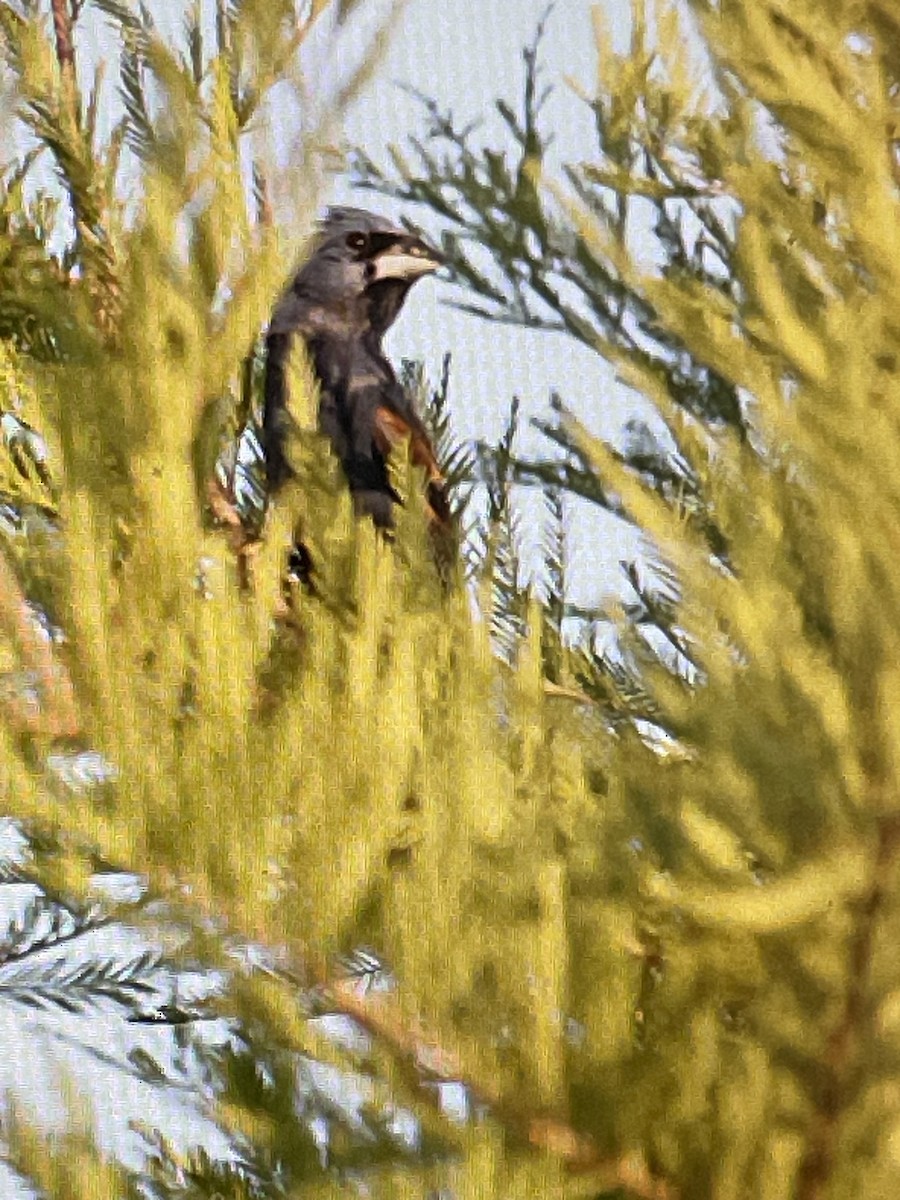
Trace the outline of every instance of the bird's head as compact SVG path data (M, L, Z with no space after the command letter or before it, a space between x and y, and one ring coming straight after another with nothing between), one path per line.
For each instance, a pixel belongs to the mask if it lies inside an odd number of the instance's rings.
M298 273L273 315L270 332L285 332L314 325L320 328L334 326L334 331L370 329L380 336L397 317L412 283L442 266L443 257L415 234L378 215L360 209L343 207L330 209L318 232L312 255Z

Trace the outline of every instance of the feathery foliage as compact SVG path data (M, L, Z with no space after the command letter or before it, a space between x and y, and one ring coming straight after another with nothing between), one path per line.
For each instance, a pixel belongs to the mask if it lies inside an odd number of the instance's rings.
M5 647L29 673L37 721L11 701L0 756L4 807L27 833L42 893L7 937L0 1006L70 1023L117 1018L116 1033L71 1088L57 1062L52 1086L65 1099L111 1069L146 1113L138 1148L96 1126L47 1151L22 1101L2 1125L16 1171L50 1194L347 1195L361 1183L375 1196L797 1197L894 1196L897 1167L898 825L896 727L895 410L897 22L886 2L635 4L631 48L617 55L597 18L596 146L556 180L545 171L537 45L527 48L525 108L498 107L517 144L510 158L436 113L415 171L397 156L393 183L369 163L369 178L443 215L456 274L492 317L554 328L595 348L656 408L663 435L634 424L616 448L591 437L560 401L545 425L565 457L517 464L513 424L496 454L479 456L489 515L476 544L474 597L436 571L412 480L393 547L353 521L337 470L314 429L312 388L294 363L296 487L263 521L264 496L244 529L236 468L221 447L252 425L243 365L281 280L278 241L256 202L267 165L241 169L244 114L259 110L283 7L224 4L210 53L195 16L180 52L160 40L147 13L102 0L122 31L126 143L141 159L142 211L125 221L91 172L104 170L71 61L33 13L4 17L3 44L20 81L21 116L54 157L74 230L71 256L53 266L35 210L13 197L10 220L41 267L22 279L22 330L6 335L1 408L46 437L53 487L39 445L12 425L2 483L16 511L46 510L53 534L4 557L0 606ZM643 529L664 569L631 565L616 654L566 645L565 492L584 495ZM522 477L548 484L547 595L522 588L509 486ZM140 875L140 899L102 901L104 926L134 938L118 953L101 941L79 963L48 952L96 936L79 917L101 866ZM283 556L299 521L317 567L315 591L282 603ZM34 577L52 580L45 602L66 641L39 640L23 614ZM206 505L226 528L254 569L241 578L224 532L202 516ZM635 254L634 226L656 233L659 261ZM66 302L38 336L45 287ZM51 719L61 696L77 727ZM446 378L434 416L446 433Z
M567 458L522 465L523 478L542 478L617 511L646 530L678 582L650 589L639 563L627 568L636 601L624 611L622 655L652 692L652 720L678 740L655 739L656 755L623 734L608 765L604 826L620 839L603 861L606 877L569 997L596 1052L572 1056L571 1112L621 1144L642 1145L654 1166L691 1196L890 1195L896 1173L892 1005L898 980L890 964L897 915L893 692L893 462L897 435L892 402L897 207L895 18L887 5L706 4L698 0L689 9L636 4L629 53L617 56L595 11L600 59L597 95L586 97L596 121L597 150L554 181L545 176L535 47L527 49L524 113L498 105L518 144L512 152L494 151L430 106L430 136L413 142L413 161L394 152L393 175L362 158L362 182L424 204L448 223L444 249L488 316L566 332L598 350L658 409L671 450L665 455L634 426L617 447L600 444L563 410L543 427ZM614 928L617 895L623 900L618 974L598 950L598 930ZM656 233L657 266L636 254L636 238ZM597 695L597 657L588 652L581 686ZM631 1051L614 1023L629 1009ZM663 662L640 650L649 630Z

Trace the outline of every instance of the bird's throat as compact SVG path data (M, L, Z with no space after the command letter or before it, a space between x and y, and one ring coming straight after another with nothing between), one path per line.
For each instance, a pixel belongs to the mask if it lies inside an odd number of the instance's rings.
M410 280L385 279L373 283L368 286L365 293L368 304L368 312L370 328L380 338L387 330L399 314L411 285Z

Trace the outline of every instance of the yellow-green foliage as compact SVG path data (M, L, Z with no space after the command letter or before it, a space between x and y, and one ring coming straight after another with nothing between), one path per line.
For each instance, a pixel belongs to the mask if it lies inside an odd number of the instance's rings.
M456 1148L458 1157L376 1174L373 1194L422 1198L445 1186L459 1198L620 1194L727 1199L894 1197L900 1168L898 1061L900 796L897 351L900 266L895 144L898 30L888 4L761 0L705 6L691 6L714 68L710 107L727 106L728 120L699 117L678 23L661 15L645 24L663 74L653 74L638 22L628 68L607 49L597 83L618 136L671 142L672 193L682 195L678 149L695 154L736 216L736 292L640 273L621 224L600 224L560 187L556 197L589 245L635 285L694 355L743 389L754 432L745 440L698 427L635 361L598 345L659 407L698 474L729 551L716 565L684 511L643 486L605 447L582 438L590 461L679 570L684 596L678 618L696 647L704 682L693 691L661 671L651 680L673 742L651 751L633 731L611 735L594 706L581 703L568 666L550 690L541 670L541 613L534 604L514 668L493 659L487 625L461 589L446 594L431 563L422 515L411 503L391 548L353 521L338 478L308 421L295 449L301 485L278 504L256 562L254 594L241 595L222 533L203 529L199 501L225 393L282 280L276 237L246 214L224 66L212 64L202 98L169 62L171 143L149 159L141 217L115 235L113 335L74 286L64 364L3 359L4 406L15 370L28 380L34 419L58 446L65 549L54 578L85 735L118 772L101 797L55 796L8 736L2 755L3 810L62 840L55 882L78 890L94 857L147 875L152 893L281 952L284 977L238 981L231 1002L280 1047L338 1058L299 1017L293 981L322 981L335 952L370 942L395 968L399 992L377 1004L342 1000L378 1037L365 1066ZM298 636L273 630L284 550L299 508L319 570L319 598L298 598ZM464 1080L493 1118L459 1129L427 1112L414 1070ZM273 1123L223 1103L222 1121L275 1145ZM638 172L597 176L624 192L656 194ZM301 1195L344 1195L343 1186L313 1178ZM271 707L260 693L266 662L275 672ZM312 407L298 371L294 390L300 414Z
M104 1160L93 1142L91 1114L70 1077L62 1076L59 1086L69 1114L69 1129L58 1130L50 1136L29 1126L15 1106L7 1100L4 1113L4 1156L19 1177L40 1194L60 1200L121 1200L127 1186L127 1174L113 1163Z
M728 547L728 570L708 563L709 547L667 505L638 485L603 447L588 444L598 469L679 569L686 588L679 619L698 649L706 684L694 695L662 675L656 682L665 719L685 750L663 766L624 745L611 773L624 831L644 843L641 891L665 961L644 1016L645 1054L620 1095L619 1123L634 1131L655 1106L655 1154L691 1196L891 1196L897 1179L895 1034L879 1015L898 987L887 949L900 932L897 898L897 676L896 467L900 446L897 416L898 183L895 160L897 22L886 4L747 4L693 7L715 65L714 83L730 120L704 126L703 165L722 195L736 199L737 294L674 279L640 278L606 230L577 217L694 354L744 391L754 435L705 437L632 362L622 371L657 402L701 478ZM672 121L673 142L691 139L691 123ZM665 70L676 49L667 41L660 56ZM672 156L673 193L682 179Z

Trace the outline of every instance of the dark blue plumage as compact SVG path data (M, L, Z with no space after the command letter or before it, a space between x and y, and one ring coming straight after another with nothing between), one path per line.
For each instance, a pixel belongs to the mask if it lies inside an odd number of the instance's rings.
M292 474L284 449L289 429L285 368L295 335L304 339L320 389L319 427L328 437L343 467L358 514L370 516L378 527L389 528L393 523L393 506L399 500L389 480L388 460L392 446L408 436L412 461L426 469L430 507L439 523L449 519L443 483L425 428L398 380L382 346L383 336L396 318L414 281L436 270L442 261L440 255L415 235L374 214L356 208L334 208L322 224L312 254L277 302L266 337L264 444L269 490L276 491Z

